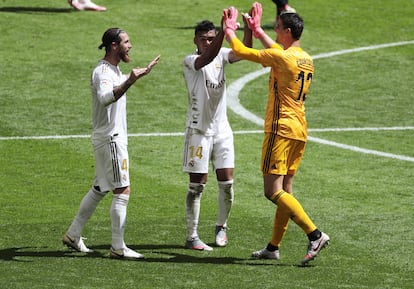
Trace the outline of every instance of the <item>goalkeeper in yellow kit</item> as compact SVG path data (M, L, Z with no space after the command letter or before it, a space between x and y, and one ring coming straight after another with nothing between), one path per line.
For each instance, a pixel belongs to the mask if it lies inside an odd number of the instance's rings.
M314 71L313 62L310 56L300 48L299 40L303 30L303 19L295 12L282 13L277 19L275 30L277 34L276 42L269 37L263 30L260 24L262 12L262 5L256 1L249 13L243 15L255 38L259 39L265 49L259 50L246 47L236 36L235 31L238 27L237 18L238 11L233 6L223 11L223 23L227 41L229 42L233 51L238 57L258 63L271 68L269 82L269 91L265 119L264 133L265 131L262 153L262 171L264 179L264 195L277 206L274 222L272 238L266 247L251 254L254 258L279 259L279 246L288 226L289 218L299 225L308 236L309 242L306 255L301 262L303 266L315 258L321 249L329 243L329 236L318 229L306 213L299 202L293 196L293 179L302 158L305 148L307 136L307 127L304 104L305 98L308 93Z

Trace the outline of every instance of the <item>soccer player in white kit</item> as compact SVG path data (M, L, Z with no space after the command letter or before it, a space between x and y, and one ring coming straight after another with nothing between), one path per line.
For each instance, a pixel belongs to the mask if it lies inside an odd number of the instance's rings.
M81 234L83 228L95 210L98 204L109 191L113 191L113 198L110 213L112 232L112 245L110 249L110 257L119 258L142 259L143 255L127 247L124 241L124 230L130 191L129 167L126 112L126 91L140 78L148 74L158 61L160 56L158 56L144 68L136 67L127 75L122 74L118 66L121 60L126 63L130 61L129 52L132 46L127 33L119 28L109 28L102 37L102 43L99 48L105 47L106 52L104 58L100 60L93 72L91 78L93 125L92 140L95 159L95 179L93 185L82 201L78 212L69 228L61 240L64 244L78 251L87 253L92 252L84 243Z
M186 198L186 219L187 235L185 245L187 249L211 251L214 249L202 241L198 234L198 226L200 210L200 200L207 181L210 160L212 162L218 182L218 198L219 210L215 233L215 245L222 247L227 245L227 236L226 231L227 223L234 197L233 184L234 154L233 133L227 118L226 101L226 80L224 70L224 66L229 63L233 63L240 60L229 48L221 48L224 36L222 29L217 32L213 23L205 19L197 25L195 29L194 43L197 47L196 53L186 56L183 62L183 72L188 92L188 106L183 157L183 171L189 174L189 183ZM251 46L252 37L250 33L250 37L245 37L244 41L247 46Z

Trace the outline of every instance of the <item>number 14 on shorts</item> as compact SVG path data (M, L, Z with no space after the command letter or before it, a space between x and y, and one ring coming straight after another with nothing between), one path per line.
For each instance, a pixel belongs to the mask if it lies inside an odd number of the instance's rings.
M203 149L202 146L194 147L195 146L190 146L189 148L190 152L190 156L191 158L198 157L200 159L201 159L203 155L202 152Z

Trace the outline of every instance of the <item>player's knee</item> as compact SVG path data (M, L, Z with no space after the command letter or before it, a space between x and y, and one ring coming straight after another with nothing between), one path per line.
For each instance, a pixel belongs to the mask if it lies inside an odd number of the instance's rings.
M202 192L203 193L205 186L205 184L195 183L190 183L189 186L188 190L189 194L191 194L195 196L201 196Z
M101 191L101 190L99 186L93 186L92 188L92 192L97 195L101 197L103 197L109 192L107 191L103 191L105 192Z
M224 194L226 199L232 202L233 202L234 196L233 183L235 182L232 180L228 180L226 181L220 181L218 182L219 188L219 192Z

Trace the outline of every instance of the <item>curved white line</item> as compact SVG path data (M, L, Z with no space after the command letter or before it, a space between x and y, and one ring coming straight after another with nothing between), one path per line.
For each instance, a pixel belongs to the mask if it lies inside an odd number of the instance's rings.
M375 155L399 160L406 161L414 162L414 157L412 157L401 155L392 154L374 150L366 149L354 146L339 143L327 140L314 137L310 136L308 136L308 140L321 144L333 146L339 148L361 153Z
M238 79L228 86L227 93L227 103L229 108L238 115L258 125L263 126L264 124L264 120L249 111L242 106L238 97L240 92L248 82L249 82L264 74L269 73L270 68L264 68L245 75ZM342 50L326 53L319 54L311 57L314 59L321 59L345 54L391 47L414 44L414 40L406 41L391 43L369 46ZM308 140L316 142L341 148L366 153L374 154L386 157L410 161L414 162L414 158L406 156L401 156L379 152L378 151L368 150L352 146L345 145L334 142L312 137L308 137Z

